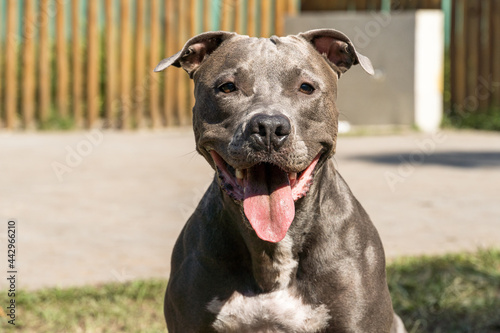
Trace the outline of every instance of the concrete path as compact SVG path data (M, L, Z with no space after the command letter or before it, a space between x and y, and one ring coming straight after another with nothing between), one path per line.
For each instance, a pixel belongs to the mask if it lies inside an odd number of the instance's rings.
M7 272L7 220L13 218L17 220L19 287L32 289L48 286L67 286L142 278L168 276L171 249L180 230L211 180L213 173L206 162L195 152L193 136L190 129L159 132L123 133L119 132L23 133L0 133L0 259L0 271ZM500 246L500 134L473 132L443 132L436 135L410 133L398 136L339 137L338 152L335 159L337 167L372 218L380 233L389 259L401 255L432 254L475 249L479 247ZM6 279L0 279L0 289L6 288Z

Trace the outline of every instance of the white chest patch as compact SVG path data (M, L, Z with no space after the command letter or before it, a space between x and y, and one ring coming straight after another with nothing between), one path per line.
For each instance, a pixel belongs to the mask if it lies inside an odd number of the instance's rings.
M313 307L312 305L304 304L301 298L291 295L288 289L282 289L269 293L254 295L242 295L236 291L227 301L222 301L216 298L207 305L207 309L218 316L213 325L216 331L227 333L231 332L246 333L280 332L309 333L316 332L326 327L330 318L328 311L325 305Z

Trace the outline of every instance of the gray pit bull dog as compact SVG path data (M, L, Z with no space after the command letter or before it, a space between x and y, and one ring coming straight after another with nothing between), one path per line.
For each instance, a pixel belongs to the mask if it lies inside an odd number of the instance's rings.
M285 37L253 38L227 32L209 32L198 35L188 41L180 52L160 62L154 71L160 71L170 66L182 67L194 79L196 103L193 110L193 123L197 150L216 171L214 180L178 238L173 253L170 278L165 297L165 316L169 332L358 332L363 333L406 332L398 316L394 314L386 280L384 251L378 234L367 215L335 168L330 158L334 155L337 136L338 111L336 105L337 81L352 65L360 64L369 74L374 73L369 59L357 52L348 37L336 30L322 29Z

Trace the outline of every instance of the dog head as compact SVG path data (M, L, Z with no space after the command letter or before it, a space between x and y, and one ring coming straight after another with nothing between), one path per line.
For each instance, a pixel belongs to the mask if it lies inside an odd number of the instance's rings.
M218 173L221 186L228 195L242 205L245 215L260 239L277 243L284 237L294 217L294 202L306 195L313 180L315 170L334 154L337 134L338 112L336 105L337 81L352 65L360 64L368 73L374 74L369 59L358 53L347 36L337 30L321 29L286 37L254 38L227 32L207 32L191 38L178 53L160 62L154 71L160 71L170 66L182 67L195 82L196 103L193 109L193 125L195 133L197 151L202 154Z

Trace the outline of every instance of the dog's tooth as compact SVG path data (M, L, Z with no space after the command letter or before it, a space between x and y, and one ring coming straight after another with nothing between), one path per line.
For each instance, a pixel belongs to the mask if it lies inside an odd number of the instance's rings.
M244 177L244 175L243 170L239 169L236 169L235 174L237 179L238 179L242 180Z
M292 180L296 180L297 178L297 173L293 172L294 173L289 173L289 179Z

